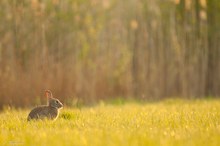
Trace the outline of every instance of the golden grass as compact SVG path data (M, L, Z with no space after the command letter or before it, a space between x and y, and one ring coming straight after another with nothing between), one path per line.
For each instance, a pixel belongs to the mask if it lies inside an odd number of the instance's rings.
M5 109L0 115L0 128L1 126L0 141L1 145L57 145L98 146L118 146L125 145L136 146L156 145L195 146L193 145L203 146L220 145L220 100L165 100L165 101L153 103L126 103L122 105L117 105L101 104L94 107L85 107L78 109L67 108L61 111L61 114L56 121L37 121L27 122L26 118L29 110L23 110Z

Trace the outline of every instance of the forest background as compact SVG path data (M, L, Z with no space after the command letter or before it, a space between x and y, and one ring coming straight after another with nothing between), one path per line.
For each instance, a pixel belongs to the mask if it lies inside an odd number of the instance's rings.
M188 98L217 97L220 95L220 0L101 0L0 0L0 108L5 105L24 106L38 103L42 100L46 100L43 94L45 89L50 89L56 96L66 103L69 103L73 101L87 103L116 98L135 98L143 100L152 99L160 99L170 97Z

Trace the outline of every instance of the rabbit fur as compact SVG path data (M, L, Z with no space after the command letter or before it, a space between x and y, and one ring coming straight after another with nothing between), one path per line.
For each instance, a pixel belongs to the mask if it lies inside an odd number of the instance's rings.
M27 119L28 121L33 120L41 120L45 119L52 120L56 120L59 114L59 110L63 108L63 104L58 100L59 99L53 98L52 92L48 90L46 90L45 93L48 99L48 105L42 105L34 108L34 110L33 108L29 114Z

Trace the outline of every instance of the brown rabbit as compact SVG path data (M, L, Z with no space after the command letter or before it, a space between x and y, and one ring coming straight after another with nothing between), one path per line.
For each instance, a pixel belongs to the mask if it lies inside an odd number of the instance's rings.
M59 109L62 109L63 108L63 104L57 99L52 97L54 96L52 95L51 91L47 90L45 92L46 96L48 99L48 105L45 105L39 106L33 109L29 114L27 120L29 121L34 119L35 120L41 119L41 120L43 119L56 120L57 116L58 118L59 113Z

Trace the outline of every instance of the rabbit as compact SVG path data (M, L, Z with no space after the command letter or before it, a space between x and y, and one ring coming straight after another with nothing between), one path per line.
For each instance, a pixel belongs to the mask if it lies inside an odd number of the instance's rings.
M59 114L59 110L63 108L63 104L58 100L59 99L53 98L52 92L50 90L46 90L45 92L46 96L48 99L48 105L44 105L36 107L37 108L32 109L28 116L27 120L29 121L32 120L44 120L42 119L56 120Z

